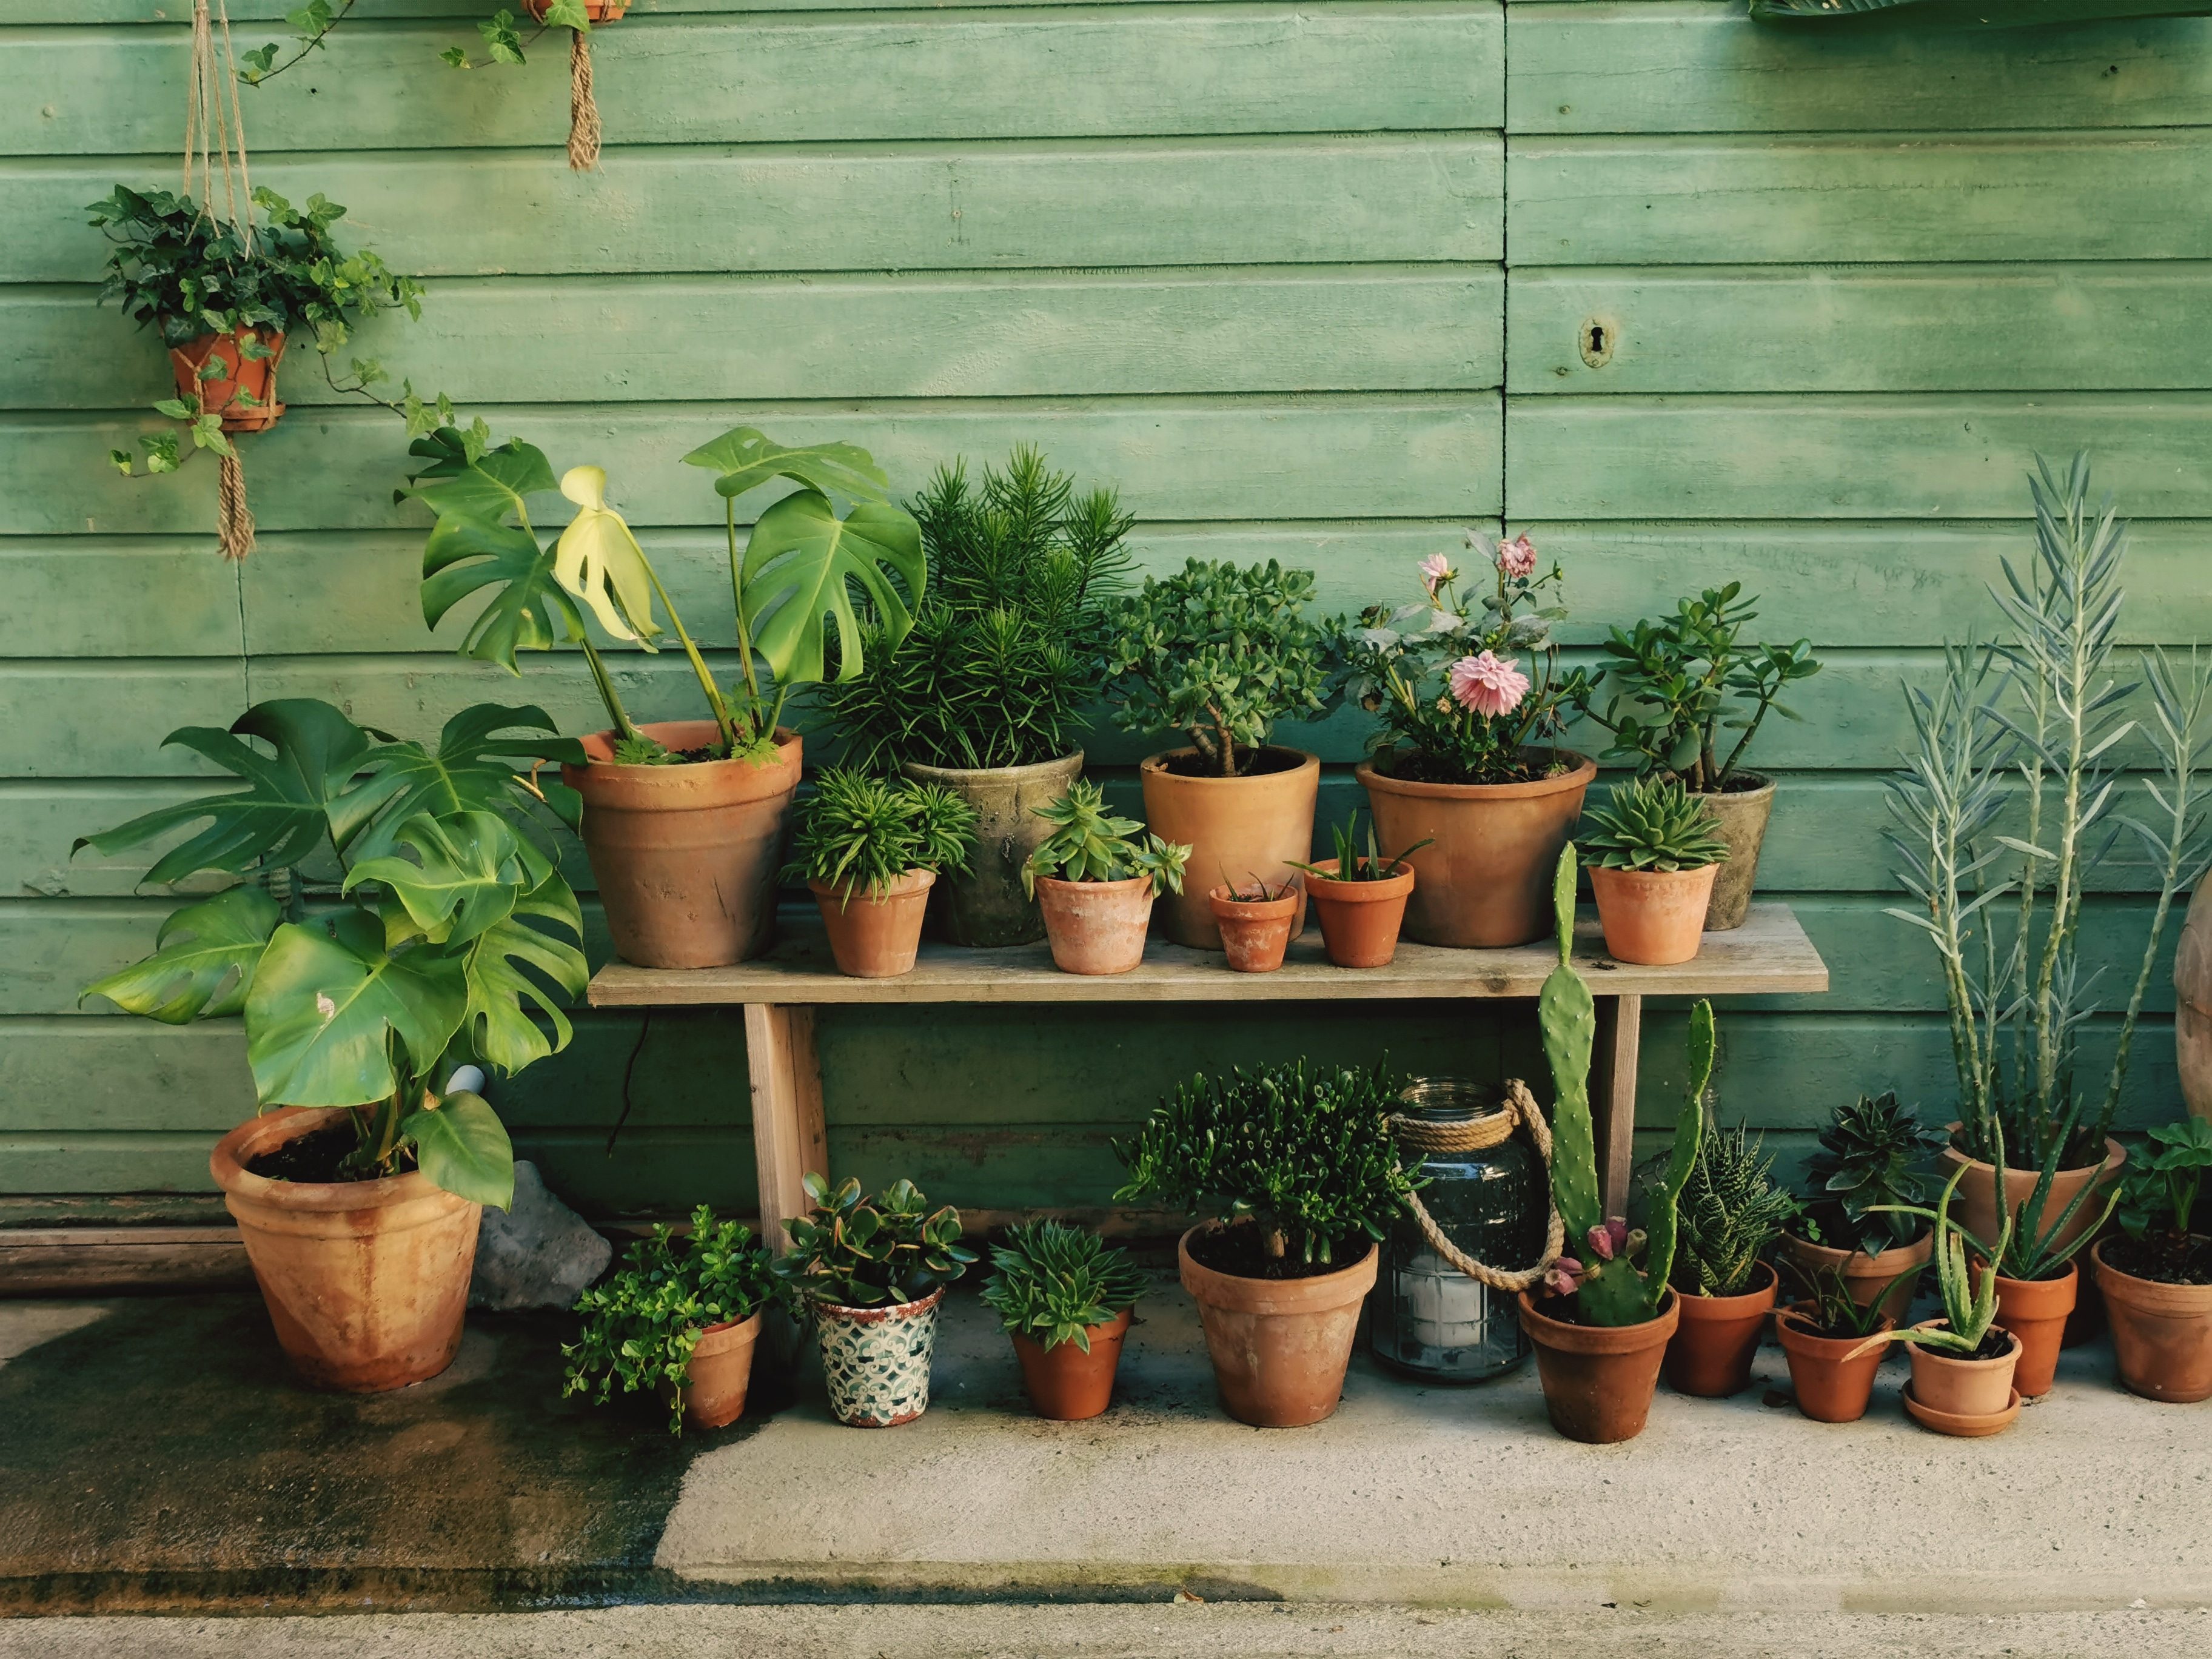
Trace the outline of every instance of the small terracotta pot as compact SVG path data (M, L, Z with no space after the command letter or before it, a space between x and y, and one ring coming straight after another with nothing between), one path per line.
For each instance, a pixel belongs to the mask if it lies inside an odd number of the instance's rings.
M1726 1397L1749 1386L1753 1361L1776 1303L1778 1280L1773 1267L1760 1262L1754 1276L1754 1289L1735 1295L1717 1297L1680 1292L1679 1325L1665 1350L1664 1375L1668 1385L1679 1393L1701 1397Z
M1567 1437L1587 1443L1613 1443L1633 1438L1644 1431L1667 1346L1680 1322L1680 1298L1669 1288L1660 1314L1652 1320L1629 1326L1600 1327L1557 1321L1540 1312L1528 1291L1519 1293L1520 1316L1534 1347L1547 1409L1554 1429Z
M1729 856L1719 866L1704 925L1705 932L1731 931L1742 926L1755 888L1758 861L1775 800L1776 786L1771 780L1753 774L1738 774L1741 779L1756 787L1697 795L1714 820L1716 836L1728 847Z
M1294 891L1277 899L1237 900L1226 885L1213 888L1207 895L1231 969L1249 973L1272 972L1280 968L1297 916L1300 896Z
M1910 1308L1920 1273L1933 1256L1933 1229L1911 1244L1890 1248L1870 1256L1863 1251L1846 1252L1785 1234L1782 1249L1809 1273L1832 1273L1839 1268L1853 1300L1863 1308L1881 1300L1884 1315L1893 1322L1902 1319Z
M1665 967L1687 962L1697 956L1718 865L1674 872L1613 869L1593 865L1588 868L1607 951L1619 963Z
M747 1396L756 1346L763 1322L760 1312L744 1320L710 1326L702 1332L688 1365L687 1382L678 1394L684 1422L694 1429L714 1430L726 1425L741 1416Z
M2129 1390L2150 1400L2180 1403L2212 1399L2212 1285L2178 1285L2136 1278L2112 1267L2104 1259L2105 1243L2100 1241L2090 1250L2109 1316L2119 1379Z
M896 977L911 971L915 965L930 889L936 879L934 872L920 868L909 870L877 892L842 890L811 879L807 885L817 899L837 967L846 975L869 979Z
M2021 1346L2013 1384L2024 1398L2036 1399L2051 1391L2068 1317L2075 1307L2080 1276L2070 1261L2059 1278L2038 1280L2018 1279L1999 1275L1996 1279L1996 1323L2013 1334ZM1977 1287L1988 1265L1977 1256L1971 1265Z
M587 21L594 26L617 21L623 17L632 0L583 0ZM522 0L533 21L542 22L550 0Z
M615 732L604 731L581 738L589 764L562 766L562 779L583 797L582 836L617 953L634 965L659 968L723 967L763 953L774 941L775 897L792 801L801 775L802 743L798 734L779 728L776 757L761 763L737 760L669 765L614 764ZM638 729L673 751L704 748L720 740L713 720L647 723Z
M1881 1347L1857 1353L1864 1337L1827 1338L1815 1334L1809 1323L1813 1304L1801 1303L1782 1311L1776 1318L1776 1336L1784 1352L1798 1407L1802 1414L1819 1422L1846 1423L1858 1420L1866 1412L1884 1352ZM1894 1321L1884 1316L1878 1328L1885 1332L1894 1328Z
M1048 1346L1019 1332L1010 1334L1032 1406L1040 1417L1058 1421L1087 1420L1103 1414L1109 1406L1123 1344L1133 1316L1126 1309L1110 1321L1086 1328L1089 1352L1071 1340Z
M928 1405L936 1328L944 1291L941 1285L925 1297L909 1303L869 1308L854 1308L818 1302L813 1304L817 1339L832 1414L848 1427L882 1428L899 1426L921 1416Z
M179 400L198 399L203 412L219 414L221 429L226 433L254 433L271 427L285 410L276 398L276 371L287 343L283 331L248 326L229 334L206 334L168 350ZM258 360L241 356L239 342L257 337L271 355ZM202 380L200 371L210 359L221 366L221 374ZM255 400L255 406L236 405L241 392Z
M1913 1398L1936 1413L1960 1418L1986 1418L2006 1411L2013 1400L2014 1375L2021 1348L2018 1337L2008 1333L2007 1352L1992 1359L1969 1360L1916 1343L1910 1345ZM1911 1328L1917 1330L1943 1328L1948 1322L1939 1319L1922 1322Z
M1197 1304L1223 1406L1237 1419L1258 1427L1303 1427L1333 1414L1340 1399L1362 1303L1376 1279L1380 1251L1371 1243L1358 1263L1325 1274L1282 1280L1243 1278L1218 1272L1194 1260L1188 1249L1192 1238L1210 1229L1212 1223L1183 1234L1178 1251L1182 1285Z
M1263 755L1295 757L1297 764L1282 770L1235 777L1185 775L1168 769L1169 763L1196 756L1191 749L1155 754L1141 762L1139 772L1147 829L1168 842L1190 845L1188 868L1194 872L1223 873L1229 881L1263 880L1272 886L1294 878L1293 864L1310 857L1320 770L1319 757L1271 745ZM1182 893L1168 895L1163 908L1166 934L1177 944L1211 950L1224 948L1206 890L1188 882ZM1290 938L1299 938L1304 922L1305 895L1301 886Z
M1034 943L1045 936L1041 910L1024 886L1022 872L1033 851L1051 833L1051 826L1036 811L1061 798L1082 772L1085 757L1080 750L1057 759L1018 767L969 769L906 763L899 769L908 779L944 787L977 811L976 846L966 872L942 872L932 896L931 924L950 943L964 947L993 948Z
M1359 764L1355 774L1367 791L1378 841L1387 853L1429 838L1431 843L1407 854L1418 878L1409 899L1403 927L1405 936L1419 943L1462 948L1494 948L1527 944L1547 936L1553 927L1553 882L1559 855L1581 812L1586 791L1596 771L1595 763L1569 750L1525 750L1532 759L1557 759L1568 769L1556 776L1504 785L1439 784L1395 779L1372 763Z
M1110 882L1072 882L1055 878L1037 877L1036 886L1054 964L1066 973L1104 976L1130 972L1141 964L1154 897L1149 876Z
M419 1171L367 1182L300 1182L264 1178L244 1167L254 1158L313 1130L348 1120L352 1109L285 1108L252 1119L222 1139L212 1152L210 1169L234 1217L283 1348L302 1378L319 1387L358 1394L397 1389L437 1376L452 1363L460 1341L482 1207L441 1190Z
M1407 863L1395 874L1374 881L1347 881L1333 878L1340 862L1334 859L1317 863L1306 881L1317 913L1329 961L1341 969L1381 968L1391 963L1409 898L1416 885L1415 872Z

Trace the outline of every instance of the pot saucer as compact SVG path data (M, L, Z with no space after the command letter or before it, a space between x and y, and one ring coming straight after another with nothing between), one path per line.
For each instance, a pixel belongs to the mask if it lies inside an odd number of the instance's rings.
M1908 1382L1901 1392L1906 1412L1923 1426L1946 1435L1961 1437L1981 1437L2001 1432L2013 1423L2022 1409L2023 1399L2016 1389L2011 1390L2008 1407L1996 1413L1983 1414L1958 1414L1937 1411L1917 1401Z

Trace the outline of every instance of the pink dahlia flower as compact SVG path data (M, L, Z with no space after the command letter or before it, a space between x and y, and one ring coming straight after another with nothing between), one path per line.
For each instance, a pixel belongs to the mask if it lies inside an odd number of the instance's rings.
M1421 561L1419 568L1425 587L1432 601L1444 584L1456 579L1456 574L1447 555L1440 552L1430 556Z
M1512 541L1502 541L1498 544L1498 565L1507 576L1515 579L1527 579L1534 574L1537 563L1536 550L1523 533Z
M1510 659L1500 659L1487 648L1476 656L1460 659L1451 665L1449 674L1449 694L1463 708L1490 718L1509 714L1517 708L1530 690L1531 682Z

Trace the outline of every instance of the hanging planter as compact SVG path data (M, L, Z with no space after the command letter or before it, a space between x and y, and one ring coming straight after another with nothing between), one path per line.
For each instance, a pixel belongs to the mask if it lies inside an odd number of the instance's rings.
M592 90L592 70L589 38L592 28L621 20L631 0L523 0L531 18L544 27L565 27L570 30L570 131L567 153L571 170L592 170L598 167L603 131ZM513 48L514 61L520 61L520 43Z
M285 410L276 397L276 371L289 337L282 330L242 325L228 334L208 332L168 351L179 401L197 400L199 412L216 416L221 431L228 434L263 431L272 426Z

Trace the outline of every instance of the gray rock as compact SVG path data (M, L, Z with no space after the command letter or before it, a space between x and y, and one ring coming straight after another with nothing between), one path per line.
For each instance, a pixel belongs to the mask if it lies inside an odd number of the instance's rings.
M532 1163L516 1162L514 1206L506 1212L487 1208L483 1214L471 1288L470 1306L495 1310L567 1306L605 1270L613 1256L613 1246L547 1188Z

